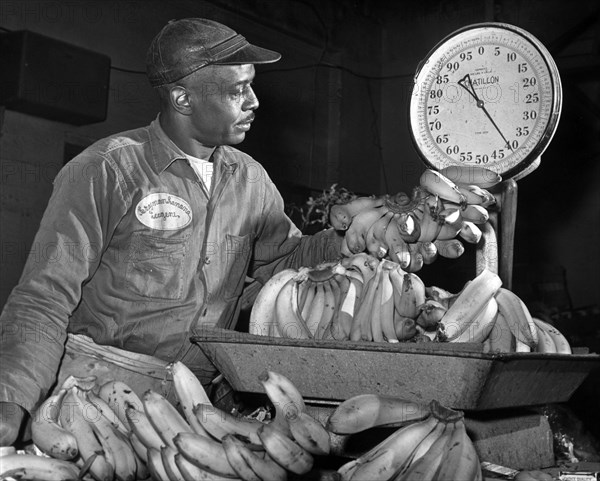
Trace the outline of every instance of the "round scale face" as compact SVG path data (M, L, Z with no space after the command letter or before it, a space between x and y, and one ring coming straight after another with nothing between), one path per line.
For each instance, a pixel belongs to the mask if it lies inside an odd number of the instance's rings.
M539 159L555 132L560 114L562 93L559 75L553 60L543 45L524 30L507 24L487 23L467 27L452 34L435 47L417 71L410 107L411 134L418 151L429 166L439 169L453 165L479 165L495 171L506 178L524 174L539 164Z

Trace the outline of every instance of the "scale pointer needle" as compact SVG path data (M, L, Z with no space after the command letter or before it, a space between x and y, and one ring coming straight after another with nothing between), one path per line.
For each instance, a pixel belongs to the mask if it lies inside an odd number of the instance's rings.
M513 150L510 144L502 132L485 107L484 102L478 96L474 88L469 74L467 74L457 82L462 87L475 99L477 107L481 108L485 114L491 122L504 141L507 148Z

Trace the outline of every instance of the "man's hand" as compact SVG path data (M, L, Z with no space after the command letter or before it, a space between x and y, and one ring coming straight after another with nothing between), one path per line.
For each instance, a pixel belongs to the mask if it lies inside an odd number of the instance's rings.
M15 443L20 431L25 412L23 408L17 404L9 402L0 402L0 446L9 446Z

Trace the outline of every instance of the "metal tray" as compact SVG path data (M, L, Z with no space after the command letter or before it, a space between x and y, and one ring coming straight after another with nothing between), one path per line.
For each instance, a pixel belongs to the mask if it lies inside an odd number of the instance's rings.
M318 401L339 402L358 394L375 393L395 396L414 401L428 402L434 399L448 407L464 410L483 410L566 402L591 371L600 367L600 356L596 354L482 353L482 344L458 343L387 343L282 339L212 328L192 331L192 339L215 365L235 390L241 392L264 393L258 377L264 370L276 371L288 377L298 388L305 398Z

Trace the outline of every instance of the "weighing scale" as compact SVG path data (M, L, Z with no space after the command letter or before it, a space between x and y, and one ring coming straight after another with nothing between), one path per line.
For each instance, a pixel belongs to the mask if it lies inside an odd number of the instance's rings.
M518 179L530 173L539 165L541 156L556 132L562 105L562 87L557 67L548 50L533 35L522 29L509 24L489 22L470 25L453 32L435 46L417 68L410 106L410 122L412 138L419 154L427 166L437 170L456 165L475 165L485 167L498 173L505 179Z

